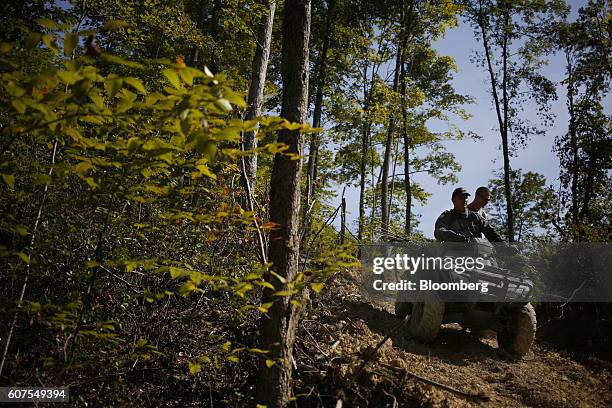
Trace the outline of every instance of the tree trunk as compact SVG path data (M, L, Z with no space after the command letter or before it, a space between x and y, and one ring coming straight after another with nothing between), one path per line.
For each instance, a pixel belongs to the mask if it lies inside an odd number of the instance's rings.
M248 108L245 118L247 120L252 120L261 115L261 110L263 102L263 97L271 44L274 17L276 6L276 0L269 0L268 8L268 12L262 19L257 45L252 65L252 70L247 102ZM246 178L243 183L249 182L250 191L254 192L256 183L257 167L257 154L253 152L253 155L244 157ZM257 148L256 130L245 134L244 139L244 150L253 150ZM245 191L249 191L248 190L245 183Z
M340 245L344 245L345 241L346 229L346 200L344 196L342 197L341 206L341 216L340 237Z
M382 173L381 196L381 233L385 236L389 227L388 198L388 190L389 166L391 157L391 153L393 141L393 136L395 124L395 112L392 112L389 121L387 132L387 137L385 147ZM393 92L397 93L399 86L400 69L402 58L402 51L404 32L404 14L403 10L404 6L402 0L401 9L401 23L400 33L398 38L393 86Z
M566 51L567 71L568 77L567 96L567 100L569 115L569 126L571 159L571 206L570 210L571 216L571 223L574 224L578 223L579 210L578 191L578 181L579 177L578 170L578 153L576 129L576 117L574 101L574 74L570 51Z
M222 0L214 0L213 8L212 13L210 24L210 33L213 39L217 42L217 38L219 30L219 15L221 10L222 4ZM211 53L210 58L210 64L209 68L213 74L216 74L218 70L218 63L215 51L217 46L214 46Z
M267 316L263 315L260 324L261 348L270 351L265 358L275 361L275 365L268 367L262 358L259 363L259 371L256 390L257 402L271 408L287 407L291 394L291 384L293 348L301 308L290 303L291 296L278 297L273 295L277 290L290 290L287 284L283 284L268 272L264 278L275 287L274 291L266 287L263 298L264 302L275 301ZM273 264L272 270L288 282L294 281L298 272L299 250L299 239L300 179L302 167L302 160L294 160L284 154L277 154L274 159L271 180L270 203L270 220L279 226L270 232L269 259ZM283 11L282 68L283 96L281 116L289 121L302 123L307 119L310 18L310 0L286 0ZM297 131L283 130L279 132L278 141L289 146L288 153L303 155L304 137Z
M369 107L369 99L370 91L368 90L367 71L367 64L364 70L364 84L363 88L364 100L364 120L362 134L360 170L360 185L359 208L359 217L358 238L360 242L362 242L365 225L365 192L366 178L367 154L369 142L370 124L367 117L367 111Z
M512 196L510 174L511 170L509 160L509 129L508 116L509 112L507 86L508 86L507 79L508 72L507 70L508 48L508 34L507 29L509 22L509 10L504 10L504 29L502 53L503 63L503 79L502 83L503 99L503 111L504 117L502 135L502 145L504 168L504 181L506 205L507 217L507 226L508 238L510 242L514 242L514 215L512 203Z
M319 57L316 82L317 80L313 116L313 127L317 128L321 127L321 122L323 98L324 87L326 82L326 65L331 36L335 0L329 0L326 19L325 35ZM318 157L318 151L320 143L320 135L316 133L312 135L309 145L309 152L307 168L307 176L305 194L305 202L303 209L304 229L303 240L307 238L310 228L310 218L308 213L310 205L316 194L316 188Z
M205 25L205 21L208 17L208 0L200 0L199 6L197 10L196 26L199 30L203 29ZM199 47L194 46L191 51L190 55L189 55L187 63L192 66L196 66L199 56Z
M405 221L405 234L408 239L411 233L411 214L412 196L411 192L410 165L410 153L411 141L408 133L407 110L406 101L403 102L402 109L402 115L403 125L402 129L404 149L404 183L406 198ZM406 91L406 75L404 63L402 63L401 82L401 92L405 97Z
M491 59L491 53L486 32L487 27L484 18L482 7L479 12L479 19L478 23L480 27L487 64L487 68L490 78L491 86L502 143L504 167L504 182L507 216L507 227L508 237L510 241L514 241L513 220L513 215L511 199L510 171L507 126L504 119L507 118L506 80L506 76L507 50L504 51L503 83L504 97L504 105L505 109L502 117L501 103L497 91L497 81Z

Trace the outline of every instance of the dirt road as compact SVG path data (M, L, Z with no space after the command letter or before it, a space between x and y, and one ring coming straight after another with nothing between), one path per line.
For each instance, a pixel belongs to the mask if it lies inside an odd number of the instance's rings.
M612 407L612 376L609 363L592 357L586 358L557 351L550 346L537 342L528 355L517 362L498 349L495 334L481 339L455 325L444 325L434 344L426 346L411 340L402 329L388 340L367 366L356 375L357 368L383 338L394 330L401 321L391 313L391 305L374 305L364 301L359 292L355 277L351 271L334 276L322 294L314 298L311 311L301 326L296 351L296 398L299 406L356 406L395 407L399 406L432 407L515 407L519 406L546 407Z

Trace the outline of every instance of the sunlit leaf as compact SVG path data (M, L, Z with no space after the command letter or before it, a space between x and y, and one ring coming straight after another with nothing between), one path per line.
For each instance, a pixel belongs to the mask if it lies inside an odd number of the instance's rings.
M312 288L316 293L320 293L324 286L324 283L318 282L310 284Z
M142 94L146 94L147 92L145 88L140 79L132 77L126 77L122 79L129 85Z
M109 20L102 28L102 30L113 31L117 30L122 28L129 27L129 25L126 21L122 20Z
M78 44L79 35L77 33L69 32L70 33L66 33L64 40L64 55L67 56L71 56L74 50Z
M5 183L12 189L14 189L15 177L12 175L3 173L1 176Z
M170 83L172 85L177 89L181 87L180 79L179 78L176 72L172 69L163 69L162 73L167 79Z

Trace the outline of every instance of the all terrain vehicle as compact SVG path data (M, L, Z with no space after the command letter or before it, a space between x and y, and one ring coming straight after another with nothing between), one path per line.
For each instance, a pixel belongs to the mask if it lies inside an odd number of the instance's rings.
M449 280L463 279L473 282L486 282L489 289L487 293L481 293L474 299L454 296L439 292L420 297L425 301L409 302L395 301L395 315L400 318L411 317L408 323L410 333L416 340L425 343L431 342L436 338L442 324L457 323L474 333L486 330L496 331L499 347L516 357L523 357L530 349L534 339L536 330L536 315L533 306L528 302L533 291L533 283L528 277L505 268L500 268L493 256L495 252L492 244L484 239L478 238L466 248L472 256L476 254L486 260L484 268L467 271L459 276L450 276ZM465 251L457 251L456 246L452 250L446 251L445 255L456 256L466 255Z

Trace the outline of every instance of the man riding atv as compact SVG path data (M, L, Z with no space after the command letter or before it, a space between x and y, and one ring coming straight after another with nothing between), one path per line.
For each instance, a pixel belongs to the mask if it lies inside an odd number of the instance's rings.
M416 340L427 343L433 341L438 334L441 324L450 323L458 323L474 332L488 329L497 332L498 346L516 357L522 357L528 352L534 340L536 328L536 316L532 305L527 302L534 286L528 278L515 274L511 271L499 268L495 259L489 258L487 270L462 275L460 279L487 281L497 290L497 295L492 295L490 302L485 294L476 301L471 301L465 296L459 301L455 297L448 303L448 295L434 293L433 297L428 297L414 303L402 302L399 298L395 305L396 315L401 318L410 315L409 327L410 333ZM463 188L456 188L452 194L453 209L444 211L436 222L434 235L439 242L448 243L445 247L452 248L457 256L457 248L465 248L478 256L490 256L494 252L493 245L482 238L482 234L491 242L502 243L498 250L503 248L505 252L517 252L515 248L505 244L503 239L489 224L487 220L476 213L468 210L467 201L470 194ZM452 272L444 276L452 280ZM510 303L503 299L512 299Z

